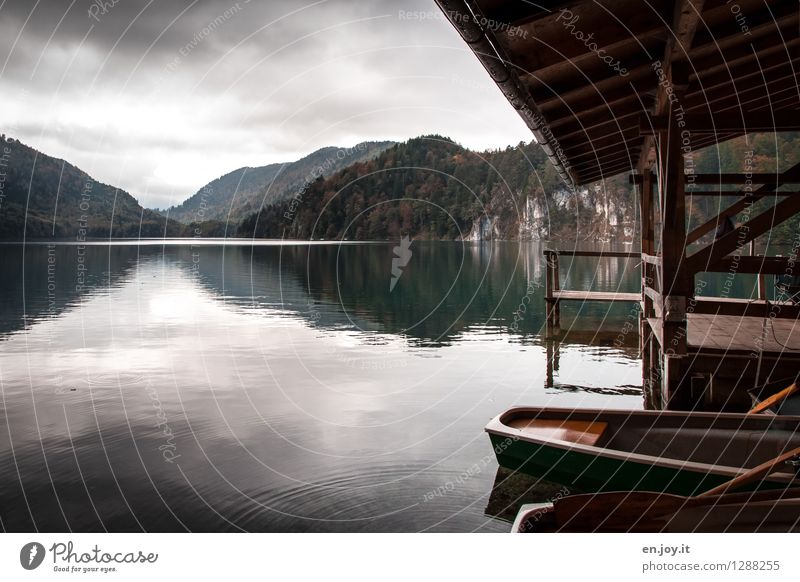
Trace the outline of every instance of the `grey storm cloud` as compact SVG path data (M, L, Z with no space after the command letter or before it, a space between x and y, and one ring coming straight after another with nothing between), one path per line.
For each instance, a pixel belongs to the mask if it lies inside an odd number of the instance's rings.
M238 167L293 160L325 145L347 146L368 139L405 139L426 133L443 133L472 148L498 147L531 138L527 130L432 0L389 1L290 0L113 0L37 1L7 0L0 5L0 83L5 105L0 111L0 129L49 154L69 160L101 180L125 188L149 207L164 207L182 201L209 180Z

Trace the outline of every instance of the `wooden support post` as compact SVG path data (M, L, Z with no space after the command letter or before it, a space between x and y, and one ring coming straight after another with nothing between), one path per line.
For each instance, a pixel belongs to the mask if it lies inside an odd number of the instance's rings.
M560 346L560 341L553 338L547 338L545 342L546 344L546 355L547 359L546 368L546 387L551 388L554 386L554 376L559 370Z
M670 73L675 99L668 104L669 124L666 131L659 132L657 138L657 161L659 169L660 198L663 216L661 227L661 271L662 297L661 314L663 359L662 364L662 396L667 408L676 409L691 407L685 374L685 364L687 349L687 322L686 307L693 293L693 282L686 268L685 253L686 237L685 188L684 161L682 150L682 132L678 117L681 107L680 103L688 80L688 68L673 63Z
M559 269L558 252L553 250L545 250L544 252L546 263L546 321L549 335L551 331L554 331L560 328L560 303L556 297L556 292L560 289L559 278Z
M648 169L641 177L638 185L640 192L641 230L641 251L643 255L653 255L655 250L653 218L653 203L652 199L654 178L652 172ZM642 305L641 318L651 317L653 313L653 303L646 290L652 283L653 279L651 266L642 259L641 266L641 273Z

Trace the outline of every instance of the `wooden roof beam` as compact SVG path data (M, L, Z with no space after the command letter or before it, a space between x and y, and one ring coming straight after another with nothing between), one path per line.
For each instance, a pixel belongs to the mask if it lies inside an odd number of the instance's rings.
M601 115L585 116L581 115L567 124L559 125L558 130L559 139L573 137L577 135L587 135L591 132L596 132L602 130L608 132L619 131L624 127L628 127L633 119L638 119L642 114L640 111L635 110L615 116L609 111L604 111Z
M703 10L705 0L678 0L675 5L671 29L672 33L667 40L662 63L662 69L669 84L677 86L669 88L682 89L676 85L688 84L689 68L684 65L676 72L675 67L678 61L684 61L690 52L697 29ZM650 170L651 152L657 143L653 137L647 136L644 141L637 166L638 172L643 173ZM657 115L667 114L670 103L670 95L664 85L659 84L656 97L656 101L653 112Z
M745 110L727 113L716 113L712 115L700 114L687 114L682 119L686 128L693 134L705 134L767 132L800 131L800 112L795 110L773 111L768 109L755 111ZM650 117L645 115L640 118L640 132L644 134L664 131L668 128L669 120L666 116Z
M737 92L735 87L715 89L706 93L700 92L694 93L684 99L684 110L688 112L705 112L712 110L719 112L734 109L754 108L765 105L777 108L776 103L782 103L782 108L788 108L787 103L796 103L800 92L796 78L789 76L773 81L766 85L761 85Z
M686 241L686 245L693 243L709 232L713 231L724 218L734 216L744 210L747 206L764 197L775 195L774 188L768 185L762 185L752 192L747 192L741 191L737 194L744 196L719 213L719 215L707 221L687 234ZM800 178L800 162L785 171L782 175L787 179L796 179Z
M785 53L774 53L765 57L752 55L750 60L740 60L726 68L713 73L702 71L702 79L695 78L693 82L690 75L690 89L692 93L696 91L707 91L722 86L729 85L734 81L739 84L749 79L757 83L763 83L765 78L781 77L792 73L793 68L798 68L796 63L800 63L800 52L796 53L795 59L789 59ZM796 46L800 46L799 38Z
M543 78L534 73L521 79L529 86L532 98L539 104L543 105L552 100L568 101L573 98L592 93L602 94L607 89L620 86L629 87L631 83L638 83L644 80L651 80L653 75L652 63L644 53L633 64L626 76L622 77L610 67L602 67L590 72L585 72L574 68L574 74L571 78L551 83L546 82Z
M509 24L511 26L522 26L538 20L554 16L558 12L562 9L566 9L577 4L581 3L581 0L564 0L548 2L546 6L537 4L523 0L519 1L503 3L494 9L485 13L486 17L496 22Z
M559 20L560 16L544 25L529 28L527 38L508 36L508 52L515 58L515 64L523 71L534 72L593 54L595 50L603 50L605 56L612 58L614 67L631 44L640 44L644 38L665 39L666 28L660 14L649 7L622 1L611 17L602 5L584 1L576 10L574 19L567 18ZM575 36L575 32L582 34L583 40Z
M686 190L685 194L688 196L697 197L703 197L707 196L712 197L741 196L741 191L699 191L695 190L691 191ZM800 191L777 191L758 195L759 198L766 197L777 197L796 196L800 195Z
M685 179L698 185L741 184L756 184L768 186L771 189L780 187L791 184L796 184L800 183L800 176L787 172L782 173L732 173L710 174L701 174L687 175Z
M688 269L692 273L701 272L716 268L719 261L727 255L781 223L791 218L800 211L800 197L789 197L772 207L693 254L686 259Z
M576 169L578 172L586 170L594 165L606 165L619 162L620 163L625 162L632 165L635 161L634 157L624 148L623 148L601 156L597 156L593 158L589 158L582 162L575 162L572 167Z
M727 44L740 44L745 40L747 44L758 36L765 34L769 35L785 24L791 25L798 22L798 8L795 2L769 0L769 10L763 5L767 2L763 0L758 8L745 13L750 34L743 38L743 32L740 25L730 10L730 4L722 4L715 9L702 15L704 26L698 32L695 39L697 43L695 50L701 51L706 50L724 51ZM788 35L783 38L791 38L795 35Z
M771 61L776 54L785 62L793 60L790 56L794 54L800 42L800 37L787 39L783 41L778 37L762 38L745 45L741 44L729 47L723 53L717 52L704 56L696 56L692 53L690 81L696 80L698 70L704 75L704 85L708 84L706 80L709 76L727 73L735 69L741 70L741 65Z

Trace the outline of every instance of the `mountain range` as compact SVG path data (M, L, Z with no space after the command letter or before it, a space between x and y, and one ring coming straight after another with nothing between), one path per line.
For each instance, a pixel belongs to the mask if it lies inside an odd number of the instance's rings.
M390 141L376 142L363 142L349 148L324 147L294 162L272 164L259 167L242 167L220 177L205 185L196 193L179 205L169 208L161 213L185 224L206 220L214 220L230 223L235 223L265 205L281 201L290 196L306 182L312 181L318 177L326 177L352 164L374 158L396 142Z
M499 240L628 241L636 239L637 200L625 174L578 189L564 185L535 141L483 152L470 151L442 135L423 136L403 142L363 142L351 148L325 147L295 162L237 169L211 182L180 205L164 211L145 209L126 191L98 182L73 164L49 156L4 135L0 137L0 240L171 237L191 236L347 240L399 240L403 237L444 240ZM800 133L785 133L744 136L694 153L694 170L699 173L744 171L767 172L784 169L800 160ZM703 222L735 199L730 197L693 197L689 210L690 227ZM772 230L772 240L792 240L800 222L797 216ZM752 205L756 213L771 203L766 199Z

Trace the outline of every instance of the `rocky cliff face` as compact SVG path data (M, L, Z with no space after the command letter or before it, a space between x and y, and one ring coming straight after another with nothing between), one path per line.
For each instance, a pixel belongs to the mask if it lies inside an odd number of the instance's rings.
M526 197L517 195L522 201L517 210L509 208L509 196L496 196L488 206L491 210L475 220L465 240L534 240L564 239L575 240L576 234L581 241L632 241L636 235L637 211L632 189L625 183L625 178L616 177L601 184L596 184L574 191L566 187L558 188L547 194L540 190L529 193Z

